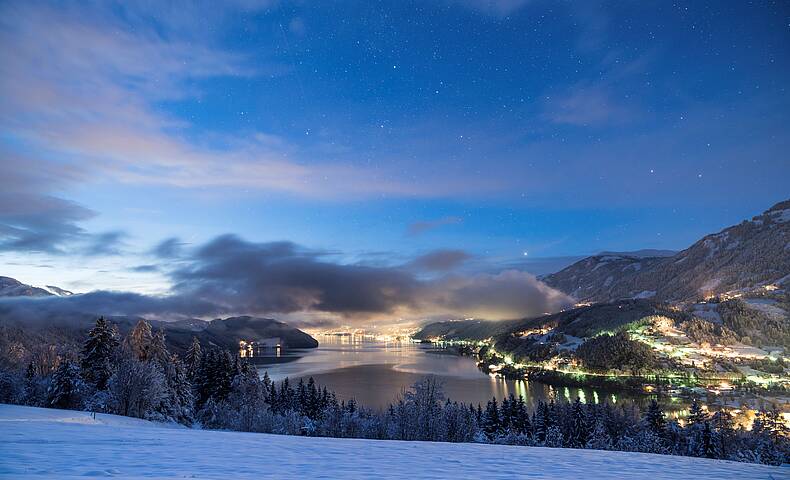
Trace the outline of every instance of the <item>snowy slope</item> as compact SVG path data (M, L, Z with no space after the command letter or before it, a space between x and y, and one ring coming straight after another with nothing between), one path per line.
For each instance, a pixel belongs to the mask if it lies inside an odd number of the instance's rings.
M30 478L55 479L115 476L121 478L375 478L487 478L601 478L605 479L646 478L653 480L688 478L703 479L769 479L790 478L790 468L735 463L702 459L630 453L468 444L455 444L296 437L246 433L192 430L110 415L98 415L95 421L87 413L5 405L0 405L0 478L26 479Z

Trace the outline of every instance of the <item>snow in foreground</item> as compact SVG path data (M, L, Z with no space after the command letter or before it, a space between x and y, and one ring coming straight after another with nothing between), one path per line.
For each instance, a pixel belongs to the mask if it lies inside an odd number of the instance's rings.
M0 405L0 478L36 478L59 479L72 477L111 476L126 478L375 478L580 478L721 479L790 479L790 467L774 467L703 459L631 453L486 445L314 438L231 432L193 430L100 413L94 421L89 413L5 405Z

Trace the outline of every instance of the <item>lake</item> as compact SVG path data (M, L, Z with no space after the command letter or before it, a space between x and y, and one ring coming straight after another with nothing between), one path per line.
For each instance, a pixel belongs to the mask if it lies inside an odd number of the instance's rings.
M555 387L536 382L496 378L479 371L474 358L458 356L435 345L404 342L382 342L367 337L326 335L317 337L320 343L317 349L295 350L254 358L261 376L265 370L273 380L279 381L287 377L292 381L312 376L317 383L333 391L342 399L352 398L368 408L383 409L396 400L403 391L426 375L434 375L443 383L445 396L463 403L484 404L494 396L499 400L511 394L522 397L532 406L540 400L574 400L579 396L583 401L598 402L608 401L615 404L636 402L644 405L646 397L596 389Z

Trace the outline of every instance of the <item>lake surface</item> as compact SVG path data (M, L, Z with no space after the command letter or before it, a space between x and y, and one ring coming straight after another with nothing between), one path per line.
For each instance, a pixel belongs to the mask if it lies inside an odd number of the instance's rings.
M445 397L465 403L484 404L493 397L501 400L511 394L522 397L532 406L540 400L573 400L577 397L590 402L635 403L644 404L646 397L634 397L623 393L602 391L598 389L553 387L537 382L509 380L492 377L479 370L474 359L455 355L434 345L405 342L384 342L362 337L338 336L317 336L320 345L317 349L293 350L280 354L254 358L261 376L265 370L273 380L279 381L287 377L292 381L312 376L317 383L333 391L342 399L352 398L368 408L383 409L396 400L403 391L426 375L434 375L443 383Z

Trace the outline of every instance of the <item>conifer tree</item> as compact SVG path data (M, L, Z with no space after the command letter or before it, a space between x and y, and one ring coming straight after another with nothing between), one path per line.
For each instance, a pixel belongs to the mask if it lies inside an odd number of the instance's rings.
M571 409L571 426L569 438L567 439L569 446L576 448L582 448L587 444L589 433L586 421L586 413L583 408L581 401L578 396Z
M170 354L166 346L166 340L164 331L160 329L152 336L148 351L148 359L156 362L164 369L170 360Z
M656 400L651 400L651 402L644 418L645 422L650 430L657 435L662 435L664 432L666 424L665 414Z
M701 425L708 420L708 416L702 408L696 398L692 402L689 412L688 418L689 424L694 425Z
M547 430L545 442L545 446L548 447L559 448L563 446L564 441L562 431L559 426L554 425Z
M483 421L483 429L487 436L491 439L496 437L501 427L501 422L496 398L495 397L490 401L487 404Z
M192 341L186 353L184 361L187 377L189 381L194 383L199 373L203 354L200 342L197 337L193 336Z
M601 450L610 450L612 446L612 440L605 426L603 421L598 421L588 439L585 448Z
M513 426L516 432L523 435L527 434L531 434L531 425L528 412L523 397L519 396L514 407L514 414L515 422Z
M81 402L84 389L84 384L80 374L80 369L75 363L69 360L63 360L58 367L53 376L51 385L48 390L47 401L48 405L55 408L70 409L78 408Z
M534 413L532 422L534 431L535 438L540 442L545 442L547 430L548 428L546 414L547 410L544 402L540 401Z
M116 337L114 329L110 325L103 317L99 317L95 325L90 331L82 350L80 363L83 379L94 386L98 390L105 390L109 379L113 371L113 360L119 343Z

